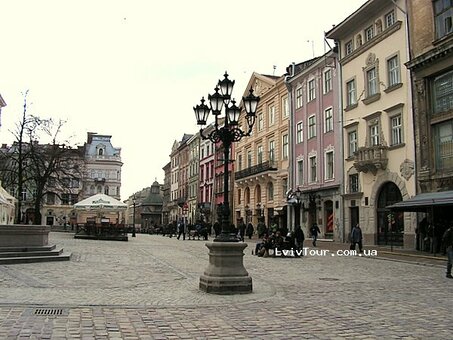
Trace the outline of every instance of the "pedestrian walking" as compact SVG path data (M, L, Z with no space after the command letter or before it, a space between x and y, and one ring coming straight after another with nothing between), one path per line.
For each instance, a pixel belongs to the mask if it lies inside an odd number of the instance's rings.
M243 242L244 242L246 230L246 226L242 218L241 221L239 223L238 227L240 240Z
M246 230L246 234L250 240L252 237L254 232L254 228L252 223L248 223Z
M451 279L453 278L452 274L453 258L453 225L447 229L443 235L442 240L442 244L446 251L448 261L447 262L447 266L446 277Z
M304 233L300 225L297 225L294 232L295 243L297 250L299 250L303 249L303 244L305 237Z
M351 250L355 250L356 248L357 243L359 247L359 252L362 253L362 246L363 248L362 240L363 236L362 235L362 231L359 225L358 223L352 230L351 233Z
M184 223L180 222L178 225L178 234L177 239L179 240L182 233L183 236L183 240L185 240L185 227Z
M310 227L310 232L312 239L312 243L314 247L316 247L316 243L318 236L318 235L321 232L317 224L315 223L314 222L311 228Z

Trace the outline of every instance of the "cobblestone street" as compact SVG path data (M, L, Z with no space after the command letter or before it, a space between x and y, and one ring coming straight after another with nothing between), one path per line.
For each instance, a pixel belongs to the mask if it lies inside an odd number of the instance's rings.
M302 258L259 258L250 254L255 243L250 243L244 258L245 267L253 279L253 294L222 296L203 293L198 288L199 278L209 262L204 241L183 241L157 235L138 235L127 242L99 241L74 239L71 233L51 233L50 243L55 243L73 255L70 262L59 262L6 265L0 266L0 339L218 339L222 338L239 339L351 339L452 339L453 327L450 317L453 312L453 280L446 279L444 265L423 265L354 256L337 256L333 251L324 256L306 256ZM36 315L40 308L44 315ZM55 315L45 315L52 310Z

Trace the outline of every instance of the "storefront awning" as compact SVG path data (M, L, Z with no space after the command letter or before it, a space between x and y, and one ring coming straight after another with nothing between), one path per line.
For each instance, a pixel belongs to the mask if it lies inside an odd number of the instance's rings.
M386 207L392 210L399 211L425 212L429 209L433 207L445 207L449 206L453 207L453 191L446 191L442 192L425 193L419 194L407 200L396 203Z

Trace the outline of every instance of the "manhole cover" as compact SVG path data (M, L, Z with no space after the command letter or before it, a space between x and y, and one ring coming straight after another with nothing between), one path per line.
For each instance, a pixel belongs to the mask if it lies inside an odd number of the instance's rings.
M327 277L323 278L319 278L319 280L328 281L339 281L339 279L337 278L332 278Z

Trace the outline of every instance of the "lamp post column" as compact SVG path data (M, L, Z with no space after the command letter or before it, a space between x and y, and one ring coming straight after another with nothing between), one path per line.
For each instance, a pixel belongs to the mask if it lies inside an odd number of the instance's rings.
M136 208L136 200L134 195L133 202L133 224L132 233L132 237L136 237L135 224L136 215L135 217Z

